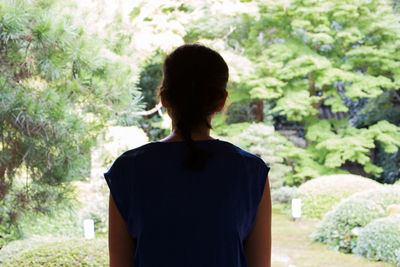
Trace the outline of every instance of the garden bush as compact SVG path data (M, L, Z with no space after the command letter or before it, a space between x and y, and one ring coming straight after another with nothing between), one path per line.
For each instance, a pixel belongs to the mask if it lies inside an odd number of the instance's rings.
M27 266L31 267L52 266L108 266L107 239L103 238L96 238L94 239L72 239L65 241L52 242L38 245L39 244L31 244L32 249L25 249L21 252L7 258L2 263L2 267Z
M400 266L400 217L396 216L387 217L378 219L371 222L360 231L357 241L357 245L354 252L359 255L364 256L370 259L384 261L396 264L398 266Z
M335 204L339 203L342 199L342 197L333 196L329 195L319 195L313 196L301 195L302 205L302 215L305 217L310 218L321 219Z
M379 205L375 204L373 200L365 199L346 199L341 202L331 211L326 214L325 215L315 231L312 233L311 238L315 241L327 244L331 249L347 253L351 253L355 247L357 242L357 236L354 230L365 226L372 221L385 215L385 212Z
M396 204L393 204L389 205L386 209L386 215L389 216L396 216L394 215L400 216L400 205Z
M51 210L51 214L40 214L32 213L26 214L21 218L20 223L23 234L23 238L29 238L33 236L40 234L40 236L65 237L76 237L83 236L83 219L79 218L78 214L79 204L75 202L68 203L66 202L64 203L60 203L58 207Z
M274 190L271 190L271 196L273 204L280 203L289 203L292 199L297 197L299 195L298 191L299 190L295 187L284 186Z
M384 187L382 185L368 178L363 178L365 177L349 174L339 174L335 175L331 175L321 176L307 182L300 186L298 190L301 195L302 203L303 203L302 210L303 215L309 218L316 218L321 219L323 215L333 208L334 205L339 203L342 200L357 192L368 190L378 190Z
M354 199L367 199L372 200L384 210L386 211L389 206L395 204L400 204L400 188L396 186L390 185L386 185L381 188L377 190L369 190L362 192L356 193L349 198Z

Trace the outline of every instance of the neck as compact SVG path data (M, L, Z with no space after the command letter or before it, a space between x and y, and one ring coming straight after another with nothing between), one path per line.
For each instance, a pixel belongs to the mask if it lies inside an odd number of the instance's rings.
M194 129L191 133L192 140L209 140L214 139L214 138L210 136L210 129L205 126L204 126ZM184 141L184 137L180 134L178 129L177 129L175 121L172 121L172 132L170 135L160 141ZM211 118L210 117L209 124L211 120Z

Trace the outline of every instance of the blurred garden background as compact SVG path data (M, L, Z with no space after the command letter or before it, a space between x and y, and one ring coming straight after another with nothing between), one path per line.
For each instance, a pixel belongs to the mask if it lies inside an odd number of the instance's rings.
M141 1L115 0L0 0L0 266L108 266L107 232L108 190L103 175L115 158L124 151L166 137L170 132L170 119L155 97L161 74L161 66L164 56L183 43L198 42L211 47L221 53L230 67L229 95L226 106L213 120L211 136L230 142L263 158L271 166L270 179L273 203L273 233L272 266L400 266L400 0L186 0L146 0ZM295 221L291 219L291 201L294 197L302 200L302 218ZM94 219L95 239L83 238L84 219Z

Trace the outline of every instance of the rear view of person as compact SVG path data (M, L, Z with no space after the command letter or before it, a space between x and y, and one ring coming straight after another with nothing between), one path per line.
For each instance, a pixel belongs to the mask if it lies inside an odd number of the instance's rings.
M163 67L163 79L158 91L158 95L172 120L172 133L164 139L146 144L125 152L116 159L110 169L104 175L110 190L109 217L109 250L111 267L129 266L144 267L269 267L271 259L271 206L270 191L268 179L269 167L261 158L238 147L233 144L210 136L211 121L215 113L219 112L223 109L228 93L226 89L229 74L228 67L224 60L216 51L199 44L186 44L179 47L166 57Z

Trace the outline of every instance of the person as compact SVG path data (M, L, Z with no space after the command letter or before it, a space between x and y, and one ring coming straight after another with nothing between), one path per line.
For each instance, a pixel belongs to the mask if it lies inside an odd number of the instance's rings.
M180 46L165 58L163 66L163 77L157 94L172 120L172 133L162 140L151 142L123 153L114 162L111 167L104 175L110 190L109 203L109 254L111 267L129 266L142 267L204 267L269 267L271 260L271 202L268 175L270 167L258 156L246 151L231 143L210 136L211 121L216 113L222 111L228 95L226 90L229 72L228 67L221 55L212 49L200 44L193 43Z

